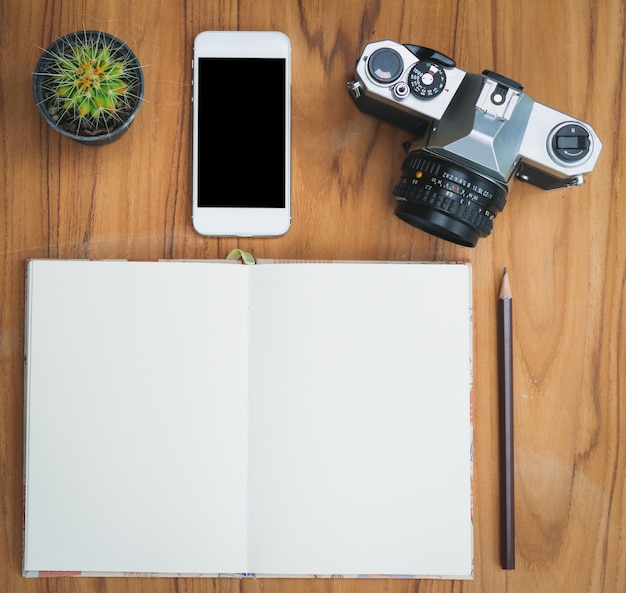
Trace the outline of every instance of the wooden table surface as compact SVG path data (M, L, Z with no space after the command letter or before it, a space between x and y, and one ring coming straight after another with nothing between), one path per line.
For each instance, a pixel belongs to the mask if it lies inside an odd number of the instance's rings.
M168 0L6 0L0 4L0 351L0 590L4 592L282 592L327 591L335 593L406 592L617 592L626 590L626 320L626 203L623 186L626 166L624 78L625 20L623 0L570 0L566 2L483 0L256 0ZM24 262L28 258L222 258L236 246L263 257L401 260L468 260L473 264L475 421L474 507L475 521L475 577L474 581L338 580L55 579L27 580L21 578L22 520ZM473 249L460 247L418 231L394 217L391 191L398 178L407 134L357 111L345 87L365 43L387 39L433 47L454 58L465 71L493 70L524 83L526 92L537 101L591 123L605 145L598 164L582 187L549 192L516 181L492 234ZM273 239L216 239L199 237L191 226L191 62L193 37L209 29L279 29L290 36L293 50L293 225L285 236ZM84 27L107 30L129 43L145 67L146 100L130 132L114 145L98 148L81 146L48 129L34 106L31 74L42 49L59 36ZM517 569L504 572L499 565L498 431L496 309L500 279L507 266L514 295ZM263 139L251 131L241 149L263 152ZM248 180L247 191L263 191L262 180ZM411 315L411 302L398 302Z

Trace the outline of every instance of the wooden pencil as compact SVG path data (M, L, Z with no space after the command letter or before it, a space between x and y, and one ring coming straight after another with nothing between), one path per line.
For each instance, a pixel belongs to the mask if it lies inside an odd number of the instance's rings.
M514 497L514 419L512 333L512 295L506 267L502 279L499 301L499 383L500 405L500 481L501 557L502 569L515 569L515 520Z

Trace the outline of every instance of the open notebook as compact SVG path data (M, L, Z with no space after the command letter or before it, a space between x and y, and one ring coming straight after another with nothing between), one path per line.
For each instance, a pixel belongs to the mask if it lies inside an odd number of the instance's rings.
M307 576L367 576L471 578L473 570L471 495L471 269L470 265L366 262L304 263L148 262L31 260L27 272L26 343L25 541L23 569L25 576L105 574Z

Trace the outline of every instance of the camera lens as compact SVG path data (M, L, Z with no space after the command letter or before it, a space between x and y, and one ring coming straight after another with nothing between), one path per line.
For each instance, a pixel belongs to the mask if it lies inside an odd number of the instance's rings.
M505 207L508 189L505 183L499 183L456 163L422 149L418 149L409 153L402 166L402 178L392 192L397 203L395 214L404 221L426 232L449 241L468 247L474 247L479 238L488 236L491 232L496 215Z

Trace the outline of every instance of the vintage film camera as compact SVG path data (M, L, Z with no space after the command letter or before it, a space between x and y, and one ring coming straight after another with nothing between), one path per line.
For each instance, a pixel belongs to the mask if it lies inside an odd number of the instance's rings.
M439 237L464 246L474 247L479 238L490 235L496 215L504 208L510 182L516 177L545 190L583 184L583 176L594 168L603 144L590 125L536 102L524 92L521 84L486 69L482 74L467 73L457 68L454 60L432 49L385 40L367 45L357 62L353 80L347 83L352 96L360 110L412 133L416 139L407 147L408 155L403 164L401 180L393 191L397 216L412 225Z

